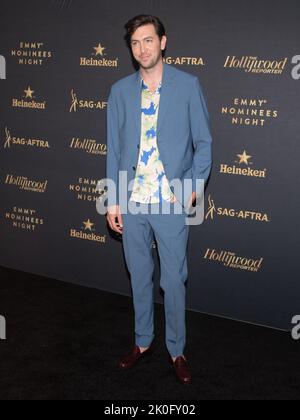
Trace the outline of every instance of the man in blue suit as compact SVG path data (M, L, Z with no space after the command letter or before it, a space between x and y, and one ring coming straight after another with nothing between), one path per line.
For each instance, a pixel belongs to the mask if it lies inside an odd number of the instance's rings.
M184 349L186 341L185 312L185 285L188 276L187 263L187 250L189 231L185 210L190 207L203 190L199 186L207 181L211 170L212 160L211 145L212 141L209 126L209 117L203 93L198 78L164 63L163 56L167 40L163 24L156 16L140 15L130 20L125 26L127 32L125 38L134 58L139 65L137 72L120 80L111 87L108 103L107 122L107 178L114 182L116 189L108 189L108 205L107 220L111 229L122 235L125 258L131 277L135 315L135 347L121 359L119 366L124 369L134 366L138 361L151 354L154 336L153 321L153 240L156 239L160 261L161 275L160 284L163 289L166 321L166 344L175 373L183 384L191 383L191 375ZM190 181L190 194L187 201L174 192L173 180ZM126 191L120 187L122 174L126 174ZM167 202L170 211L166 214L163 207Z

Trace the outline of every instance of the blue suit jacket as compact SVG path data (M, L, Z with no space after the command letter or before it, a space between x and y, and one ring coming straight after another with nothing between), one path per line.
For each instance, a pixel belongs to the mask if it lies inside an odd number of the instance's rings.
M164 63L161 93L157 126L157 142L160 155L168 180L171 181L176 178L181 180L188 179L193 179L193 191L200 193L196 188L196 179L202 179L206 182L210 174L212 163L212 153L211 146L212 140L209 127L209 117L206 104L198 78L190 74ZM114 180L118 191L119 183L119 171L127 171L128 183L134 180L138 162L141 131L141 91L140 70L133 74L120 80L112 85L108 101L107 116L107 155L106 178ZM108 188L109 205L118 204L120 198L118 192L115 199L111 195ZM132 193L127 193L127 201Z

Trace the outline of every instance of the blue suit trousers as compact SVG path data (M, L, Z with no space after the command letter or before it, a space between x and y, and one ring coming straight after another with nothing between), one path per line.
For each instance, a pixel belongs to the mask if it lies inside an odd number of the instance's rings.
M154 237L157 243L160 266L160 285L164 292L164 301L166 328L166 345L171 357L183 356L186 340L185 310L186 290L186 283L188 275L187 260L187 249L189 233L189 227L186 223L186 214L183 209L182 214L176 214L174 210L179 204L170 204L171 214L163 214L161 204L141 204L136 205L140 208L140 214L123 214L123 246L126 263L131 277L131 281L135 316L135 333L136 345L143 347L150 346L154 338L154 315L153 276L154 272L153 245Z

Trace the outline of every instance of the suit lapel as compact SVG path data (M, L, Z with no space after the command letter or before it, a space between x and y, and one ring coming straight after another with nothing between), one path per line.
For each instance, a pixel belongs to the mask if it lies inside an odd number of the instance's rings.
M133 118L136 130L137 130L138 136L137 138L140 139L141 135L141 82L139 70L136 74L136 78L134 80L132 92L129 93L132 95L132 118Z
M162 86L160 98L158 118L157 125L157 136L161 129L166 116L169 105L172 103L175 89L175 79L174 75L171 71L171 68L166 64L164 64L164 68L162 82Z
M158 118L157 125L157 134L160 132L162 125L167 114L168 107L170 103L172 103L174 91L175 91L175 78L173 74L169 65L164 63L163 75L162 80L162 86L160 98ZM136 71L136 77L134 80L133 88L131 93L132 107L132 117L138 133L138 139L141 135L141 86L140 71Z

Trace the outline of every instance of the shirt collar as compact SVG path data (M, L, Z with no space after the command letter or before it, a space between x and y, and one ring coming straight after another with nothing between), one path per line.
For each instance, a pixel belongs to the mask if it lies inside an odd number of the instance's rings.
M140 73L140 84L142 88L148 88L148 87L145 82L144 79ZM158 86L156 91L157 91L161 88L162 84L162 80L161 80Z

